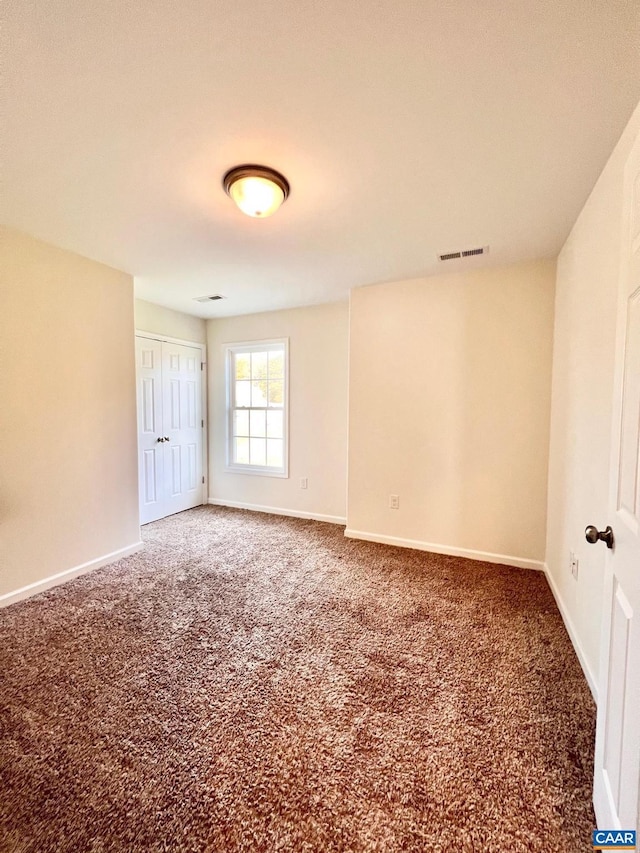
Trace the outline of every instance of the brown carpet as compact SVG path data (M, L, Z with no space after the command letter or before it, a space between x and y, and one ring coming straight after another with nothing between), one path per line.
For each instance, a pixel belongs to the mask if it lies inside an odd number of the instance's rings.
M24 853L105 853L109 851L328 851L470 851L570 853L590 850L594 705L543 574L348 540L338 526L204 506L142 528L147 547L139 554L0 611L1 749L0 758L0 850Z

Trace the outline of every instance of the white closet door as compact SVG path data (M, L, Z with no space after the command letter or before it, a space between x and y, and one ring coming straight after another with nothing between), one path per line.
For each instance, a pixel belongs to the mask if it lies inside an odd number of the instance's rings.
M160 441L162 434L162 344L158 341L136 337L137 396L139 481L140 523L144 524L166 515L164 507L164 443Z
M140 523L144 524L203 503L202 467L203 451L201 360L201 349L136 336Z
M608 552L604 590L605 605L601 641L600 678L596 740L594 792L594 805L599 829L640 830L640 136L633 147L626 165L624 189L625 207L620 271L621 275L618 332L618 360L615 389L614 451L611 464L610 523L615 541Z
M163 393L163 439L165 496L166 516L202 504L202 431L200 350L182 345L162 342Z

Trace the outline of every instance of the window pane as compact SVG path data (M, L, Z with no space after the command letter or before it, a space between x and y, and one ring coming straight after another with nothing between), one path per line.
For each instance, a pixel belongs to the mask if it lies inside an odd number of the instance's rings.
M268 390L269 402L269 406L276 406L283 407L283 381L281 380L270 381Z
M263 410L252 410L250 413L250 435L252 438L259 437L266 437L266 412Z
M266 379L261 381L253 381L251 384L251 405L254 407L267 407L267 383Z
M234 438L234 463L239 464L249 464L249 438Z
M267 437L272 438L283 438L283 410L272 410L266 412L267 433Z
M280 439L267 439L267 466L274 467L283 468L283 441Z
M235 376L236 380L246 380L250 379L250 353L235 353Z
M266 466L266 440L261 438L250 438L250 463L254 465Z
M251 378L254 380L267 380L267 352L253 352L251 355Z
M234 413L234 435L239 436L249 436L249 412L245 410L236 410Z
M249 407L251 402L251 383L248 381L237 381L235 384L235 405L238 407Z
M269 373L269 378L274 379L283 378L284 374L284 353L281 349L277 351L271 351L268 353Z

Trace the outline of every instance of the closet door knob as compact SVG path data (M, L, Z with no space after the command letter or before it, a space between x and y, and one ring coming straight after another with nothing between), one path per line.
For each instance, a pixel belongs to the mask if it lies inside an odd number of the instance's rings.
M161 437L158 437L156 441L160 443L165 441L165 439Z
M165 436L163 440L166 442L169 442L170 441L170 437Z

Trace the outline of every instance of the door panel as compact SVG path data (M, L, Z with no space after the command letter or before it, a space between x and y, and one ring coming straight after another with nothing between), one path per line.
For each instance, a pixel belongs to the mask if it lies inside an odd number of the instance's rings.
M196 444L191 444L187 445L188 465L188 489L190 490L197 489L198 485L198 479L197 475L198 471L197 466L197 461L198 457Z
M191 429L197 429L197 387L196 382L188 382L186 387L187 395L187 419L186 426Z
M640 519L638 458L640 443L640 286L628 299L627 308L627 326L623 389L623 401L621 431L621 446L619 462L619 474L618 509L628 512L628 523L632 521L637 525Z
M632 611L619 585L614 581L614 592L612 605L606 716L608 723L605 735L604 766L612 799L618 809L619 808L624 723L625 689L628 672L630 622Z
M171 469L172 473L171 488L171 495L175 497L182 494L181 458L182 452L182 447L174 445L170 448L171 458Z
M155 450L152 449L143 451L143 476L142 481L144 489L142 499L144 505L152 504L157 502L158 485L157 478L157 454Z
M618 352L616 376L616 417L614 423L610 521L615 537L615 546L608 555L605 583L605 603L601 656L601 669L595 758L594 805L599 827L604 828L638 829L640 765L640 438L640 138L632 150L625 172L625 191L626 207L623 222L622 254L618 327Z
M181 427L180 410L180 379L171 379L169 385L169 420L168 427L175 430L179 430Z

